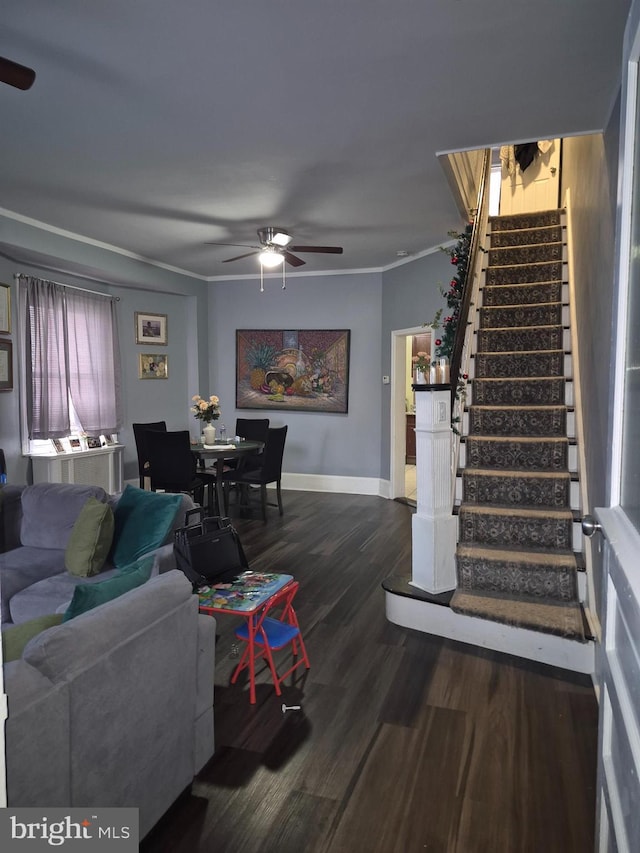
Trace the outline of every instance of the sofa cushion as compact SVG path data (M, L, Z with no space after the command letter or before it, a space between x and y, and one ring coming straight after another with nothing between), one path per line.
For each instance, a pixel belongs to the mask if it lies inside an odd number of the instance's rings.
M0 554L0 569L1 617L3 624L15 620L12 614L11 607L15 595L43 579L62 573L70 577L65 569L64 550L26 547L20 547L5 554ZM54 608L48 608L37 613L30 613L28 617L53 612Z
M93 497L105 503L108 495L101 487L96 486L53 483L38 483L25 488L22 494L22 510L21 541L22 545L38 548L66 549L70 537L76 520L88 498Z
M51 627L62 623L62 614L50 614L32 619L19 625L11 626L2 631L2 647L4 664L19 659L25 646L34 636Z
M64 623L98 606L108 602L137 587L149 580L153 566L154 556L148 556L142 558L132 565L122 569L109 579L93 584L83 584L76 587L70 604L63 616Z
M167 612L186 605L197 614L198 600L192 593L192 587L182 572L174 570L150 579L146 584L103 605L36 636L26 645L22 658L55 682L63 681L92 665L116 646L129 641L132 635L139 634L166 616Z
M117 504L114 515L115 523L113 546L110 558L116 568L127 566L143 555L161 546L173 528L176 516L183 503L183 496L179 494L156 493L143 490L128 484Z
M107 503L100 502L95 497L89 497L86 502L76 520L65 553L65 564L68 571L72 574L85 577L97 574L102 568L107 558L112 544L114 531L114 516L113 511Z
M64 613L70 603L77 586L99 583L117 574L117 569L109 568L99 574L89 577L81 577L70 574L66 571L42 579L14 594L9 603L10 619L13 623L18 624L44 614L59 613Z

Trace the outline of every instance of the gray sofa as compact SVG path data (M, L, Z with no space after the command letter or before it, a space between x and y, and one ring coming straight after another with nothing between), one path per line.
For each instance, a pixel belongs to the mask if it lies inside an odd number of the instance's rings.
M145 572L142 584L71 619L67 608L77 588L95 595L99 588L89 586L118 580L128 573L120 565L116 551L117 521L109 558L97 575L80 577L67 570L77 516L90 498L105 515L104 503L121 510L131 492L111 497L98 487L57 484L41 484L25 487L4 487L0 493L0 590L3 635L7 652L3 670L8 716L5 729L8 803L10 807L45 806L137 806L142 838L214 753L213 700L215 645L215 619L199 614L197 598L183 573L174 569L173 530L184 523L184 512L194 506L189 496L166 496L164 524L170 526L162 545L145 552ZM44 630L31 621L34 617L64 613L68 620ZM138 550L147 546L142 529L139 514L128 544ZM15 644L16 633L29 635L39 629L23 646L24 638ZM142 501L155 501L148 494L139 496Z
M0 492L0 565L0 616L3 627L64 609L71 599L77 585L99 583L116 574L110 555L98 575L79 577L68 572L65 565L65 553L76 520L87 500L91 498L110 505L116 511L121 495L108 495L102 488L95 486L52 483L43 483L30 486L6 486ZM176 528L183 525L186 511L195 506L188 494L178 497L180 504L162 544L150 551L154 558L153 575L176 567L173 551L173 535Z
M41 632L27 643L20 659L4 664L5 691L8 698L6 749L8 803L10 807L44 806L85 807L129 806L139 808L140 838L145 835L204 765L214 752L213 706L215 619L198 613L198 603L185 576L176 569L152 578L137 588L74 619Z

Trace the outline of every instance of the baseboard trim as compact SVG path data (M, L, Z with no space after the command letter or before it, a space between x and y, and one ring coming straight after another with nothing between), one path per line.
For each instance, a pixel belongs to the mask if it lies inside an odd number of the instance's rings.
M390 492L390 481L377 478L353 477L335 475L288 473L283 472L281 484L283 489L319 492L367 495L372 495L389 498Z
M448 607L390 592L385 590L385 603L387 619L397 625L518 657L593 676L595 668L595 642L581 643L552 635L515 627L456 613Z

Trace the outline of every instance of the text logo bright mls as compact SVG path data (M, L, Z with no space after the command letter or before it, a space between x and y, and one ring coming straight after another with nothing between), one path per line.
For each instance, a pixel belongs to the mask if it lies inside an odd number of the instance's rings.
M82 809L78 808L68 809L10 809L0 810L0 850L5 851L36 851L62 847L66 850L99 851L118 851L122 853L138 850L138 810L128 808Z

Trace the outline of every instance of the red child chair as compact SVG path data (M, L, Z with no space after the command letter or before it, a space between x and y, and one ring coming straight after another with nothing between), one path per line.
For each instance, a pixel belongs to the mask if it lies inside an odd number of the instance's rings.
M309 670L310 664L292 602L298 590L299 585L298 581L293 581L269 599L257 619L254 634L254 661L259 657L266 658L274 683L276 695L281 696L280 683L303 663ZM281 649L291 642L294 659L298 654L298 645L302 656L284 673L278 676L272 653ZM249 666L251 650L248 625L246 622L235 631L237 637L248 644L231 678L231 683L235 684L241 671ZM283 608L277 617L267 615Z

